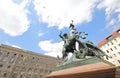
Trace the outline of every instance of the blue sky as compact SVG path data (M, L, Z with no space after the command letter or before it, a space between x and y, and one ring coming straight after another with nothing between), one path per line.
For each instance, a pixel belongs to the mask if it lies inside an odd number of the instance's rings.
M71 22L71 20L74 20L74 24L78 31L84 31L88 32L88 34L87 39L81 41L85 41L89 40L93 42L96 45L103 39L119 28L120 28L120 0L1 0L0 3L0 44L4 44L20 48L38 53L39 53L52 56L57 56L57 55L61 56L61 51L63 44L62 40L61 40L58 35L62 30L62 33L67 33L69 30L69 25Z

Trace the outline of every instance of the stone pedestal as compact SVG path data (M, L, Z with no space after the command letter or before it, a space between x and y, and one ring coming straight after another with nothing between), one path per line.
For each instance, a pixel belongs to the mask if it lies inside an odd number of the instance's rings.
M79 66L78 66L70 68L60 70L56 71L54 71L46 77L49 78L115 78L115 72L116 68L114 66L110 66L110 65L103 62L99 62L95 63L85 65Z

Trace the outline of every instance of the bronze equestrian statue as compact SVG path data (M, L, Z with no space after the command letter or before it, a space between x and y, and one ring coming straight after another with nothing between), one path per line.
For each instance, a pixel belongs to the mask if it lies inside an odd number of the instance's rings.
M85 42L81 42L79 39L81 38L84 39L86 38L80 35L83 33L86 35L88 34L85 32L79 32L76 30L74 25L73 24L73 20L72 23L71 23L69 28L71 28L69 32L62 35L62 31L59 35L61 39L62 37L62 39L64 42L63 48L62 51L63 56L62 57L64 60L68 55L68 53L72 53L75 55L73 56L77 56L75 58L81 59L82 58L86 58L86 56L96 56L100 58L102 58L104 56L108 57L104 52L97 47L96 46L95 47L93 43L89 41ZM78 51L76 48L76 46L77 48L76 43L78 43Z

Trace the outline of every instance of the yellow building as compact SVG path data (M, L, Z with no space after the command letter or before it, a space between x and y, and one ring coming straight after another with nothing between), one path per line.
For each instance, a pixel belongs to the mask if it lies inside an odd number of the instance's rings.
M3 45L0 45L0 78L45 78L47 74L48 75L51 72L54 67L58 64L59 60L56 58L44 55L33 53L34 52L24 50L17 48L5 45L1 44Z
M110 35L98 43L98 47L106 53L110 58L108 60L106 59L108 61L112 63L117 66L120 66L120 29L118 29L118 30L114 32Z

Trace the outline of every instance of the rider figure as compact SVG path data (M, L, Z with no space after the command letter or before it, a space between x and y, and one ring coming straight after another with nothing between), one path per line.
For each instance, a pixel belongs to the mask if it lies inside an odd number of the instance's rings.
M68 34L66 33L62 35L62 33L59 34L60 38L62 38L62 39L64 42L63 50L62 51L63 55L63 59L66 57L68 52L72 52L73 53L75 49L76 51L76 44L75 44L78 39L79 39L79 35L81 35L75 30L77 29L71 29L71 30Z
M62 37L61 33L62 34L61 32L60 35L59 33L60 39L61 37L64 42L63 49L62 51L63 57L61 58L65 59L66 55L67 57L66 49L69 44L68 37L67 33L65 33Z

